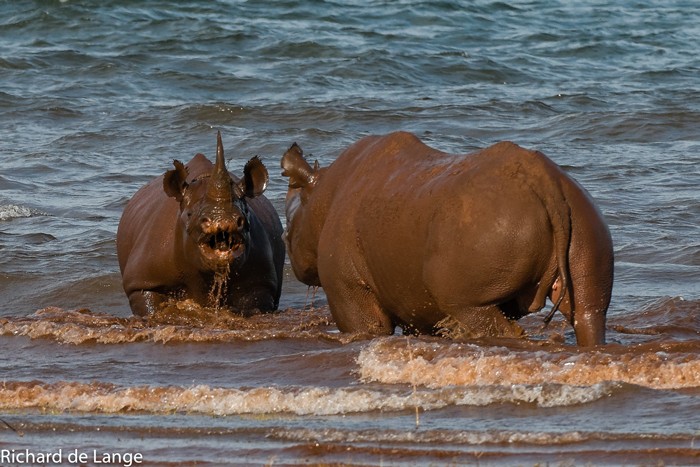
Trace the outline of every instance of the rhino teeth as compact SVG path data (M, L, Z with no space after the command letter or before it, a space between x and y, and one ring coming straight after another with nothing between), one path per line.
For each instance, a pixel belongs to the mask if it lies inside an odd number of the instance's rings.
M209 236L208 243L209 247L214 250L227 251L233 249L236 243L233 235L226 231L219 231Z

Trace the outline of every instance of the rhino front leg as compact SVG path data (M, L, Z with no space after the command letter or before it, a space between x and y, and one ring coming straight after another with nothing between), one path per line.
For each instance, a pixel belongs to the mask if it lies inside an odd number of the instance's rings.
M237 310L244 314L251 314L255 310L262 312L271 312L277 309L278 302L275 298L275 291L270 288L263 285L253 285L243 284L245 285L234 287L234 293L228 298L228 304L235 310Z

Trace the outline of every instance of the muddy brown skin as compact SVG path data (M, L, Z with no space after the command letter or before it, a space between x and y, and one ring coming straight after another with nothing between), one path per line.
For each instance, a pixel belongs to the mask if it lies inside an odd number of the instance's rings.
M217 157L214 165L203 154L198 154L186 165L174 160L174 167L139 190L127 204L119 224L117 235L117 251L125 291L134 314L145 315L156 310L161 303L170 298L193 300L201 306L225 306L242 313L253 310L271 311L277 308L280 297L285 250L282 235L283 230L275 209L262 194L268 182L268 171L256 156L247 162L241 180L227 172L220 133L217 137Z
M613 247L608 228L586 191L544 155L506 141L469 155L451 155L428 147L411 133L399 132L383 136L369 136L350 146L327 168L311 167L303 157L302 149L295 143L282 157L283 175L290 177L286 204L288 253L296 278L309 285L323 286L338 329L347 332L368 332L375 335L392 334L398 325L407 333L440 333L442 322L456 322L472 336L517 336L521 330L514 320L543 308L547 297L555 304L546 321L557 308L574 328L578 345L587 346L605 343L605 323L613 282Z

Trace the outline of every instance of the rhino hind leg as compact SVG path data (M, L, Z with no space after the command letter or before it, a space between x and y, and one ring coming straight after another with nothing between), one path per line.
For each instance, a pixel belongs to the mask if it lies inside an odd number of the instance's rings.
M325 281L323 286L333 318L341 332L360 333L374 335L392 335L395 329L395 324L389 315L379 304L373 292L366 286L361 283L349 284L345 281Z
M586 309L575 311L573 327L575 332L577 343L581 346L591 346L605 344L605 330L606 314L605 310Z
M606 324L606 316L612 293L612 285L613 269L612 254L599 257L591 254L581 256L572 270L573 287L571 291L574 305L571 313L566 315L574 329L578 346L591 346L605 344Z
M153 313L163 302L167 300L167 296L158 292L147 290L138 290L130 293L128 297L131 310L132 310L133 314L140 316L145 316Z
M572 204L572 236L569 254L570 276L571 280L568 291L571 295L568 300L572 306L572 312L567 317L574 329L578 346L593 346L605 343L606 323L606 316L612 293L614 270L614 256L612 240L608 229L601 216L580 190L573 190L567 193L567 198Z

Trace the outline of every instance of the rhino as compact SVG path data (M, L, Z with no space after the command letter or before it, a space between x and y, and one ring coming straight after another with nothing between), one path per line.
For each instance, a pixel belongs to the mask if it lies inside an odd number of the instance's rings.
M310 166L296 142L281 157L282 174L289 178L285 206L287 251L295 276L306 284L324 288L332 315L340 331L386 335L393 334L398 325L405 333L438 334L452 321L468 331L468 337L517 336L523 332L516 320L543 308L548 297L554 305L545 318L547 324L558 309L572 326L579 346L592 346L605 343L605 322L613 285L613 246L608 227L587 191L545 155L505 141L467 155L448 154L429 147L410 132L366 136L343 151L329 167Z
M240 180L226 169L221 133L217 132L216 162L212 164L202 153L198 154L186 165L177 160L173 161L173 168L138 190L125 207L117 230L117 253L125 291L133 314L144 316L152 312L169 299L191 300L203 307L226 307L243 314L256 310L265 312L276 310L280 299L285 250L281 220L270 201L263 196L269 177L267 169L256 155L247 162Z

